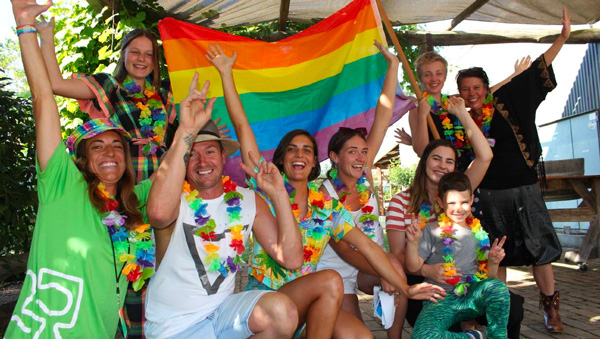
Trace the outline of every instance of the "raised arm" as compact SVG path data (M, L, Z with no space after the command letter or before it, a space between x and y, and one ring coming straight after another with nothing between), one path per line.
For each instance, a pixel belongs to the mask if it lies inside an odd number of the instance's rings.
M251 153L246 156L253 163L252 167L240 164L248 176L254 178L259 188L267 194L273 206L275 217L271 212L265 201L256 194L256 216L254 220L253 231L256 238L268 255L284 267L291 270L298 269L303 263L303 250L302 237L293 214L282 176L274 164L266 161L260 162L258 156Z
M52 89L55 94L74 99L93 99L95 96L91 89L81 79L64 79L57 61L55 50L54 37L54 31L55 23L53 17L47 22L42 16L40 20L35 22L36 29L38 30L40 37L42 54L50 79Z
M417 108L409 111L409 125L411 132L413 151L420 157L429 142L429 137L427 121L431 108L425 96L419 102Z
M558 54L564 44L568 40L571 31L570 18L568 15L566 6L563 6L563 11L562 24L563 26L560 34L555 41L550 47L544 54L544 58L547 65L550 65Z
M51 88L50 81L38 43L35 31L31 32L18 33L21 55L32 98L33 111L36 133L36 152L39 165L43 172L50 158L62 140L58 110ZM36 17L51 6L51 0L42 5L37 5L35 0L12 0L13 12L17 26L33 25Z
M395 102L395 98L398 82L398 72L399 62L398 57L390 52L387 48L377 41L373 43L380 51L388 63L388 67L383 86L378 102L375 109L375 117L366 141L368 149L368 153L367 166L371 169L376 155L380 148L392 117ZM373 183L371 171L367 171L367 178L372 185Z
M528 57L523 57L520 61L517 59L514 66L514 72L508 77L499 83L496 84L489 89L493 93L505 84L511 81L514 77L518 75L530 67L532 63L531 56L526 56Z
M477 188L483 179L491 162L493 155L490 145L488 141L473 120L470 115L466 110L464 100L459 97L452 97L449 99L448 110L451 114L455 114L462 124L471 143L475 156L465 173L469 177L473 189Z
M180 104L179 125L170 148L156 173L149 195L147 205L147 214L149 221L155 228L159 229L167 227L178 217L181 193L191 149L198 132L211 117L214 99L211 99L205 107L208 82L203 87L202 91L197 91L198 75L197 72L193 78L188 95Z
M234 51L231 57L224 53L220 46L217 43L216 47L210 45L207 51L206 58L216 67L220 74L222 81L225 102L227 109L229 115L241 147L242 162L249 168L253 167L253 161L247 156L250 152L255 155L259 155L259 150L255 135L250 127L248 120L235 85L232 69L238 54Z

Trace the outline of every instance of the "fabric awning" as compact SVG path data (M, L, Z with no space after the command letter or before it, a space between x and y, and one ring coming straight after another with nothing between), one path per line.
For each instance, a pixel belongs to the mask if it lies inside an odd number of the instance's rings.
M573 24L592 24L600 20L600 3L596 0L572 0L568 1L550 0L503 0L499 1L453 0L382 0L383 5L391 21L396 24L411 24L453 19L474 3L482 5L467 19L488 22L530 24L561 24L562 6L566 3ZM281 0L159 0L158 3L170 14L180 19L215 28L225 25L230 26L259 23L279 19ZM288 21L307 22L323 19L348 4L349 0L290 0Z

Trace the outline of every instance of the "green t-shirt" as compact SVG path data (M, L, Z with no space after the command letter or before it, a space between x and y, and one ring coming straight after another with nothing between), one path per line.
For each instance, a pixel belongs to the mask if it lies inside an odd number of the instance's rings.
M111 243L107 228L102 224L100 216L89 200L86 182L66 151L65 144L61 143L57 148L42 172L37 164L39 208L28 263L26 277L5 338L114 338L118 324L118 311L124 301L128 283L124 275L120 276L121 305L117 301L115 268ZM140 202L140 211L145 214L145 207L151 183L148 179L136 186L135 192ZM118 264L118 273L122 264Z

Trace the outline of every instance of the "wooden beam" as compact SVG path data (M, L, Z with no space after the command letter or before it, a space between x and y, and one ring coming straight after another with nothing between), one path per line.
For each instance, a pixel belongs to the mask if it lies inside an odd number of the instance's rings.
M397 37L383 6L380 0L376 0L379 11L382 19L395 48L402 63L405 73L408 77L414 92L418 100L420 100L422 96L421 90L417 83L414 75ZM430 130L435 139L440 139L440 136L430 114L427 117L427 122Z
M279 29L279 31L285 31L287 19L288 19L290 3L290 0L281 0L280 5Z
M555 31L546 30L542 31L479 31L479 32L417 31L402 30L396 32L397 37L401 37L411 45L427 45L427 35L430 34L433 45L438 46L451 46L508 43L553 43L559 35ZM592 42L600 42L600 29L585 29L572 32L566 44L586 44Z
M477 0L473 3L462 12L455 17L452 21L450 26L449 26L447 30L450 31L457 26L457 25L468 17L479 9L489 1L487 0Z
M594 218L595 214L593 209L586 207L581 208L561 209L549 209L548 211L552 222L590 222Z

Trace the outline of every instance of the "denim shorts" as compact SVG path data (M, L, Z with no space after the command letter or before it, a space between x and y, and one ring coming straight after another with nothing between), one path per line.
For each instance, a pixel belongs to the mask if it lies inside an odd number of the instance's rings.
M271 291L260 291L256 290L242 292L230 295L216 310L205 319L183 331L171 337L171 339L190 339L194 338L211 339L222 339L247 338L255 334L250 331L248 323L251 314L261 296Z

